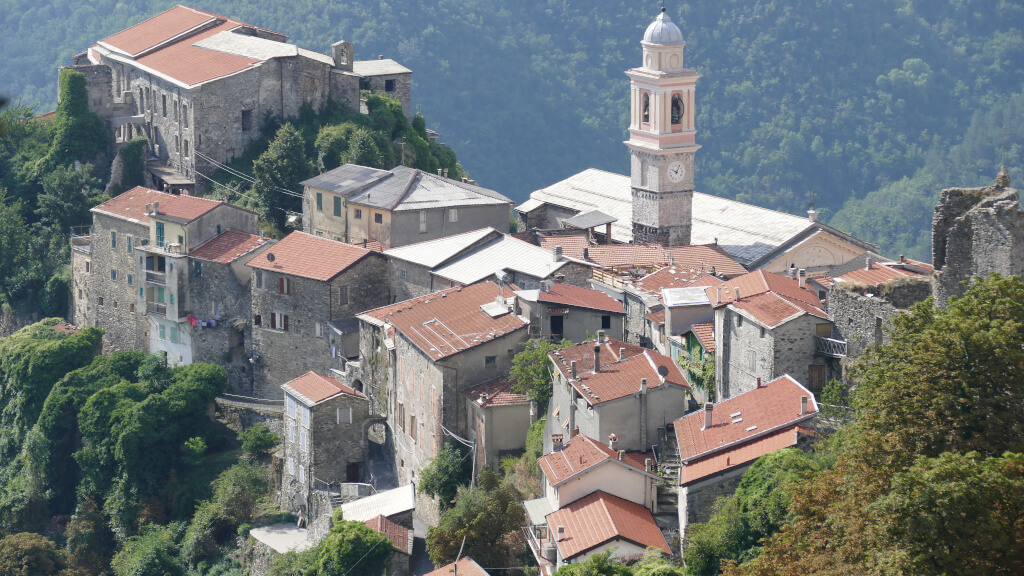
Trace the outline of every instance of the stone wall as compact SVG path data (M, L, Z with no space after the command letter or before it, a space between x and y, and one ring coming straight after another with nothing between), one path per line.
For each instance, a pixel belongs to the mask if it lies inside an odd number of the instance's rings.
M70 321L79 326L95 326L95 314L90 313L91 275L92 271L91 246L80 245L78 248L72 247L71 256L72 275L71 292ZM85 242L85 239L78 242Z
M229 264L190 259L189 301L191 314L202 319L212 318L217 320L217 326L212 328L189 327L194 361L220 365L228 371L228 392L246 395L253 394L253 375L245 348L252 339L251 310L251 292L249 284L240 282ZM195 262L201 262L199 274L196 274ZM239 327L233 325L235 320L245 325Z
M143 225L96 213L94 213L91 237L91 270L86 281L90 295L86 315L87 323L104 329L103 352L107 354L117 351L132 350L148 351L149 331L144 310L136 310L137 292L143 280L136 277L136 246L140 238L148 238L149 230ZM133 250L129 253L127 238L130 234L133 238ZM111 233L117 234L117 247L112 247ZM116 270L116 280L112 278L111 270ZM130 275L133 282L127 283Z
M1024 213L1021 209L1017 191L1010 187L1009 177L1002 171L995 185L984 188L963 189L957 188L943 190L938 204L935 208L932 231L933 261L935 268L933 290L938 306L944 306L950 297L961 295L967 290L963 283L974 276L995 272L1005 275L1024 275Z
M393 302L399 302L425 295L433 292L431 269L425 266L406 261L389 258L389 283Z
M734 494L740 483L744 472L749 468L749 464L702 481L690 487L680 487L680 494L679 509L680 515L680 530L683 550L685 551L687 529L690 524L707 522L710 518L716 501L720 498Z
M411 94L411 73L402 73L400 74L394 74L375 76L368 76L363 79L365 85L369 90L383 94L398 101L402 106L406 116L411 119L412 117ZM385 89L387 80L394 80L396 88L392 91L386 91Z
M645 317L650 311L648 303L659 306L658 298L653 295L647 298L627 289L624 293L624 307L626 311L626 316L624 322L625 341L635 345L653 348L652 334L650 334L649 323Z
M888 333L893 327L893 319L903 310L917 302L922 301L931 295L931 283L925 279L880 287L872 292L863 293L841 285L834 286L830 291L826 302L828 314L834 320L834 338L847 341L847 357L857 358L869 344L882 344L888 342Z

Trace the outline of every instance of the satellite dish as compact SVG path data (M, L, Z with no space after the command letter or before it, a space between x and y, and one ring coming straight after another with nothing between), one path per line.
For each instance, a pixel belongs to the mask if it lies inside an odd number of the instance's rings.
M657 371L659 375L663 378L667 377L669 373L669 369L666 366L662 365L657 367Z
M270 262L274 262L275 258L274 254L269 252L267 254L267 260Z

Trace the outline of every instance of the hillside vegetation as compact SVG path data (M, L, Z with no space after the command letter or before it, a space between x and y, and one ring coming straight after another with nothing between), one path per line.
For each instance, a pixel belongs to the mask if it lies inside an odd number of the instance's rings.
M1023 146L1020 100L1024 81L1024 5L1002 0L862 0L728 0L716 3L680 2L667 7L687 38L687 62L704 76L699 85L699 142L703 144L697 177L699 190L800 213L813 198L825 217L890 251L927 258L929 212L940 188L989 181L997 171L1005 133L1012 172L1019 182ZM530 192L590 166L621 172L628 170L625 139L627 83L622 71L639 63L639 39L657 7L623 0L508 2L460 0L394 2L363 0L328 3L301 0L280 4L242 0L200 0L193 5L284 32L298 45L327 53L330 43L344 37L355 42L359 58L394 57L414 69L414 99L478 181L520 201ZM92 42L177 3L173 0L136 3L0 0L6 18L0 25L0 77L10 82L0 89L49 110L54 105L56 68Z

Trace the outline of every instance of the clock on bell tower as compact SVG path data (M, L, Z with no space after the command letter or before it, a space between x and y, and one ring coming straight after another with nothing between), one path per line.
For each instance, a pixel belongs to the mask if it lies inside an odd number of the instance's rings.
M643 55L642 65L625 72L630 79L630 114L629 139L626 143L631 156L632 221L634 243L656 242L668 246L689 245L691 236L692 198L694 183L694 156L700 146L695 143L695 86L699 76L695 71L684 68L683 56L685 43L680 30L671 20L663 10L649 26L641 43Z

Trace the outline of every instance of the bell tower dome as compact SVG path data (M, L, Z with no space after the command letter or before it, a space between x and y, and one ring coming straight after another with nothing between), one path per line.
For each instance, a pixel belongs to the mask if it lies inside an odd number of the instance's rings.
M700 147L695 141L694 107L697 72L684 68L684 52L685 42L681 31L663 9L647 28L642 41L642 65L625 72L630 79L630 113L629 140L625 142L631 154L631 182L633 206L633 240L638 243L656 242L668 246L689 245L691 236L692 198L694 183L693 169L695 154Z

